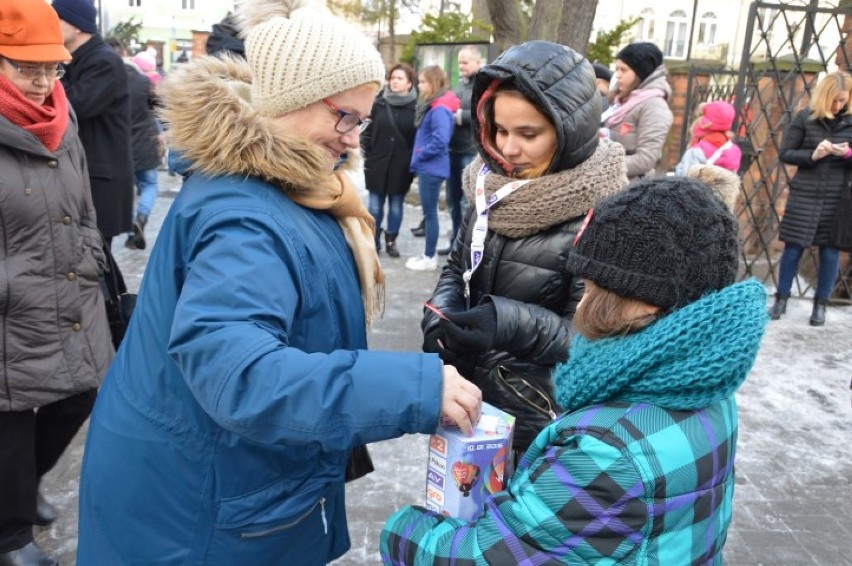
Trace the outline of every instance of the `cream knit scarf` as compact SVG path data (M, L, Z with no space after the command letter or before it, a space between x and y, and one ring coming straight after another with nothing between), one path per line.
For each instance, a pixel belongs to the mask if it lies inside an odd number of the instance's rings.
M488 228L506 237L519 238L531 235L576 217L586 214L598 201L619 191L627 184L623 146L603 139L592 156L574 168L547 175L533 180L498 203L489 211ZM475 210L475 195L476 179L484 161L478 156L465 172L464 185L468 200ZM492 171L485 178L486 199L503 186L517 179L507 177Z

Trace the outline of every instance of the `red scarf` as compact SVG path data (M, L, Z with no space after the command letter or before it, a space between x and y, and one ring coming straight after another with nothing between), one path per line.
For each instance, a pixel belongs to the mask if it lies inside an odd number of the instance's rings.
M60 145L68 125L69 117L69 112L67 100L62 84L59 80L55 80L53 90L41 106L29 99L5 76L0 75L0 114L13 124L37 136L49 151L54 152Z

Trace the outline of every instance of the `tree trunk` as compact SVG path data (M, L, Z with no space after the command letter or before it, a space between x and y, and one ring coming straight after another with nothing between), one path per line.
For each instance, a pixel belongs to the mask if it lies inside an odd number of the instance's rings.
M389 52L391 65L397 63L396 52L395 25L395 21L397 17L397 0L389 0L388 5L389 10L388 27L390 46L390 50Z
M520 8L517 0L487 0L490 15L493 28L494 43L500 53L509 47L520 42L519 19L520 21Z
M598 2L598 0L564 0L561 19L557 36L557 42L567 46L584 55L587 52Z
M563 11L563 0L539 0L535 3L527 36L527 40L544 40L553 42L557 42L557 35Z
M472 12L473 18L479 20L488 25L492 24L488 6L488 0L472 0Z

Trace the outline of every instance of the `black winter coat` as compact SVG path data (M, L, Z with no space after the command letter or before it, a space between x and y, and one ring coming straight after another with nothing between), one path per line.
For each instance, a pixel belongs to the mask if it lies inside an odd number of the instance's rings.
M495 341L502 347L477 356L470 356L458 369L483 391L483 400L517 417L513 447L524 452L538 433L561 411L556 402L551 376L554 365L566 361L572 336L571 320L584 291L583 281L566 270L566 261L583 216L521 239L511 239L489 230L482 261L470 284L470 306L493 302L497 313L498 326ZM462 276L469 260L475 210L471 209L461 229L462 240L457 240L430 301L434 305L446 312L467 310ZM437 318L428 311L423 321L424 333L437 326Z
M482 262L470 281L469 306L465 298L463 276L470 263L470 249L476 212L472 206L454 245L430 303L449 314L492 301L497 313L496 348L481 355L452 352L462 358L458 369L483 391L483 400L517 417L513 448L524 452L538 433L561 411L556 402L551 376L553 366L567 359L572 336L571 321L584 289L581 279L566 269L566 260L585 215L568 219L545 230L520 238L508 238L488 228ZM574 167L592 156L599 142L600 98L595 88L593 68L580 55L567 56L553 44L534 41L508 49L494 63L483 68L475 75L471 107L475 108L493 80L513 79L518 88L540 107L556 126L558 145L548 173L560 172ZM505 170L488 148L484 148L479 137L482 126L474 115L472 125L477 149L492 171ZM438 327L438 317L427 310L421 324L426 336Z
M852 116L842 114L832 120L810 119L810 109L804 109L795 116L785 132L779 157L782 162L799 167L790 182L789 193L778 237L783 241L807 247L813 245L830 245L829 232L842 188L849 182L846 177L852 169L852 160L830 155L816 162L811 159L812 152L824 138L834 143L848 142L852 147Z
M131 142L134 171L146 170L158 167L160 160L158 130L155 117L156 98L151 81L130 65L126 65L130 101L131 119Z
M403 106L391 106L380 93L375 100L371 113L372 122L361 136L361 144L366 158L364 167L366 188L370 192L388 195L404 195L409 191L413 178L409 169L416 131L414 124L416 99ZM392 125L388 110L392 114L396 129Z
M133 171L130 134L130 105L125 66L120 56L104 44L97 34L73 52L72 62L67 66L67 74L61 79L69 102L79 119L79 133L87 158L93 200L97 215L98 227L104 235L109 238L132 230L133 184Z

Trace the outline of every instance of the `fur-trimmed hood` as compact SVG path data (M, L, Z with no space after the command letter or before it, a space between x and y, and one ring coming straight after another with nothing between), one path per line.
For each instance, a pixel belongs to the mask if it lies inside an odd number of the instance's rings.
M738 175L724 168L710 164L704 164L691 166L687 173L688 177L696 179L706 184L713 192L718 197L725 203L729 210L733 211L737 201L740 191L741 180Z
M190 170L212 175L244 175L261 178L280 186L286 193L295 195L317 191L327 182L329 196L339 192L339 185L332 174L328 152L315 143L289 133L277 125L274 120L259 114L251 104L251 72L246 60L225 56L198 58L173 70L160 86L165 107L160 113L168 125L169 145L188 161ZM351 151L343 168L356 168L361 156Z

